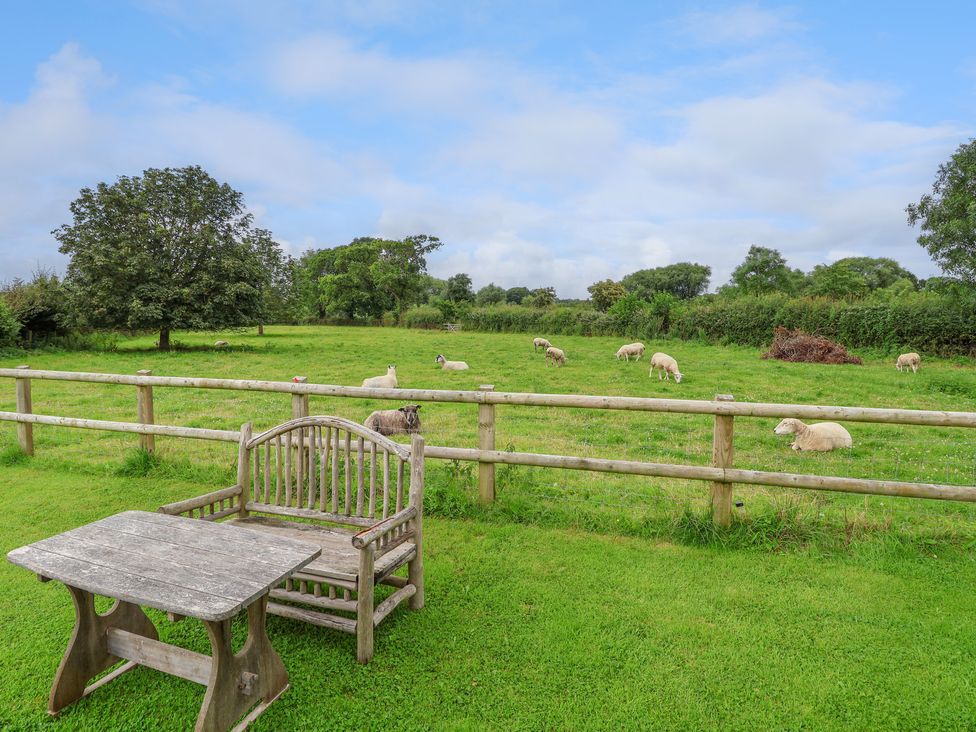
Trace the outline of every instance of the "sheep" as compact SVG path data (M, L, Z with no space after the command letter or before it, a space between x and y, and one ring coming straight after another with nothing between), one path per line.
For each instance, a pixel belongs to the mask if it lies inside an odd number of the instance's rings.
M542 347L544 351L550 347L551 343L547 339L543 338L534 338L533 343L534 351L538 352L537 351L539 347Z
M397 388L398 385L395 365L389 365L386 375L371 377L363 380L362 387L375 388Z
M561 349L551 346L546 348L546 363L547 367L551 363L557 366L561 364L565 365L567 361L565 354Z
M224 340L217 340L214 344L215 349L216 348L225 348L229 346L228 342Z
M913 373L916 373L920 365L920 354L913 352L902 354L896 359L896 367L899 372L904 370L907 372L908 368L910 367Z
M460 371L470 369L467 363L463 361L447 361L443 355L439 355L435 358L435 362L442 365L443 370Z
M635 355L638 362L640 358L644 353L645 347L642 343L636 342L619 347L616 353L617 361L623 356L628 362L631 355Z
M651 358L651 367L649 372L649 376L653 376L655 369L660 369L659 379L669 380L670 375L674 375L676 383L680 383L683 377L674 358L662 352L655 352Z
M782 420L773 431L776 435L796 434L796 439L791 445L793 450L823 451L829 451L839 448L852 448L852 438L848 431L838 423L830 422L817 423L808 425L798 419L788 418Z
M386 410L378 410L371 413L364 423L367 428L386 436L397 434L406 434L417 433L421 431L421 423L419 413L421 405L409 404L396 409Z

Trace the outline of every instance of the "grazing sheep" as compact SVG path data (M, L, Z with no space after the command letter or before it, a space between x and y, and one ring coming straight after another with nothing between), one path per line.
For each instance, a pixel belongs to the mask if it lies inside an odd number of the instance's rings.
M435 362L442 365L443 370L459 371L468 370L469 368L468 364L463 361L447 361L443 355L439 355L435 358Z
M651 367L649 372L649 376L653 376L655 369L660 369L659 379L669 380L670 375L674 375L676 383L680 383L683 377L674 358L662 352L655 352L651 358Z
M906 370L910 367L913 373L916 373L920 365L920 354L913 352L902 354L896 359L896 367L899 372Z
M537 351L540 346L544 351L552 345L547 339L543 338L534 338L533 343L534 351Z
M228 342L224 340L219 340L214 343L214 347L217 348L225 348L229 346Z
M629 363L629 356L636 356L636 360L639 361L640 357L644 354L645 347L642 343L636 342L619 347L621 348L616 353L617 361L623 356Z
M807 425L798 419L787 418L782 420L773 431L776 435L796 434L796 439L790 446L795 450L820 451L829 451L839 448L852 448L852 438L848 431L838 423L826 422Z
M547 367L551 363L557 366L561 364L565 365L567 361L565 354L561 349L551 346L546 348L546 363Z
M408 434L421 432L421 423L419 413L420 405L410 404L397 409L385 410L378 410L371 413L364 423L367 428L387 436L398 434Z
M397 388L398 386L395 365L389 365L387 375L371 377L363 380L362 387L377 388Z

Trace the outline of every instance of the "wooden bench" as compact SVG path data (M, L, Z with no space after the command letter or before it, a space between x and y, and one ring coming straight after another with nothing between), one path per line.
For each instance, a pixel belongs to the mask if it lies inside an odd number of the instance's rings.
M321 556L272 590L267 612L355 634L358 660L366 664L374 654L373 629L406 599L414 610L424 607L422 521L424 475L423 438L414 434L409 448L347 419L331 416L312 416L297 418L252 437L250 424L243 425L238 459L237 482L234 486L159 508L160 512L211 521L228 518L226 523L314 543L322 548ZM396 589L378 604L374 600L374 589L379 583ZM393 574L406 565L407 577Z

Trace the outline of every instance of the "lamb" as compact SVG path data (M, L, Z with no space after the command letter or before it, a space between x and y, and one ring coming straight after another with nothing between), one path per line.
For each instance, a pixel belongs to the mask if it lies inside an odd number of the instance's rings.
M674 375L676 383L680 383L683 377L674 358L662 352L655 352L651 358L651 367L649 372L649 376L653 376L655 369L660 369L659 379L669 380L670 375Z
M645 347L642 343L636 342L619 347L621 348L616 353L617 361L623 356L628 362L631 355L636 356L636 360L639 360L644 353Z
M386 375L371 377L363 380L362 387L375 388L397 388L398 385L395 365L389 365Z
M547 367L551 363L557 366L560 364L565 365L567 361L564 351L558 348L551 346L546 348L546 363Z
M896 367L899 372L906 370L910 367L913 373L916 373L920 365L920 354L913 352L902 354L896 359Z
M421 432L421 423L419 413L421 405L409 404L396 409L386 410L378 410L371 413L364 423L367 428L386 436L397 434L408 434Z
M463 361L447 361L443 355L439 355L435 358L435 362L442 365L443 370L460 371L470 369L467 363Z
M551 343L547 339L543 338L534 338L533 343L534 351L537 351L539 347L542 347L544 351L550 347Z
M838 423L830 422L825 422L808 425L798 419L788 418L782 420L773 431L776 435L796 434L796 440L790 445L794 450L823 451L829 451L839 448L852 448L852 438L848 431Z

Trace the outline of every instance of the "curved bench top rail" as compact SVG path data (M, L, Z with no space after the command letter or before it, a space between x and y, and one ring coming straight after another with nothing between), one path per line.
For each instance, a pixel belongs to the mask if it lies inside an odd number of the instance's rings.
M0 368L0 377L39 379L150 386L224 389L422 402L464 403L528 406L563 407L751 417L811 419L976 428L976 412L968 412L787 404L613 396L508 392L417 389L383 389L324 384L209 378L150 376Z
M247 442L246 447L250 449L275 437L293 430L309 427L330 427L340 429L356 435L376 444L389 452L394 453L401 459L406 461L410 459L410 448L396 442L353 421L340 417L325 415L313 415L306 417L296 418L260 433Z

